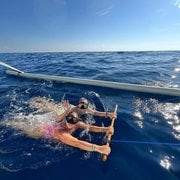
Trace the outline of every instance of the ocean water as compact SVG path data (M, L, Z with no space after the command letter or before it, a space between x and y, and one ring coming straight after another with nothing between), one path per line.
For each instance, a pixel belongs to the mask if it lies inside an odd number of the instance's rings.
M62 99L68 99L72 104L76 104L79 98L83 96L87 98L99 111L113 111L116 104L118 104L118 117L115 123L115 132L112 138L111 147L111 153L108 157L107 162L102 162L100 154L93 152L91 153L67 146L57 142L43 139L35 139L28 137L20 131L0 124L0 176L2 180L41 179L47 180L52 179L58 179L65 180L74 178L79 180L84 179L88 180L97 179L109 180L110 179L132 179L145 180L152 179L175 180L180 179L180 146L157 144L147 144L125 143L119 142L121 140L145 142L180 143L180 97L168 96L102 88L98 87L77 85L68 83L61 83L39 80L24 79L6 75L3 67L0 67L0 123L7 122L11 123L13 119L24 120L28 123L28 127L31 128L40 122L50 118L50 114L41 114L29 106L29 101L34 97L44 97L58 103ZM154 52L96 52L50 53L0 53L0 60L17 68L25 72L38 73L103 80L131 83L144 84L166 87L180 87L180 51L158 51ZM80 131L76 134L80 139L87 140L99 144L104 144L104 136L100 134L91 133ZM91 123L108 126L111 121L105 118L94 117Z

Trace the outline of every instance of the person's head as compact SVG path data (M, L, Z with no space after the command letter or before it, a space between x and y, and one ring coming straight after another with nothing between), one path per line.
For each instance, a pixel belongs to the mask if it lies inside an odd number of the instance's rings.
M84 97L80 98L77 106L79 109L87 109L89 105L89 101L85 98Z
M66 116L66 121L71 124L75 124L81 119L78 118L78 114L76 112L72 112Z

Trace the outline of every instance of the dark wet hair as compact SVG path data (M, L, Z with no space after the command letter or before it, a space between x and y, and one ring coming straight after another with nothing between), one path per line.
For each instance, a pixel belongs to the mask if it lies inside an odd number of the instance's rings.
M86 103L87 102L88 103L89 102L86 98L82 97L79 99L79 103L82 102Z

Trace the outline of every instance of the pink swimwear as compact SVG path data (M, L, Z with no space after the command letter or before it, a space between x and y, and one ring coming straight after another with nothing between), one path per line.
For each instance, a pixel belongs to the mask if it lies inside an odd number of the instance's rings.
M60 131L67 131L71 133L73 133L71 132L75 130L74 129L70 130L66 127L64 123L57 123L53 122L55 123L44 123L41 128L41 131L43 135L43 137L50 139L52 139L54 136L55 132Z
M55 131L56 131L60 128L58 127L59 125L55 123L49 124L51 123L44 123L42 127L41 128L42 133L45 138L49 138L50 139L54 137Z

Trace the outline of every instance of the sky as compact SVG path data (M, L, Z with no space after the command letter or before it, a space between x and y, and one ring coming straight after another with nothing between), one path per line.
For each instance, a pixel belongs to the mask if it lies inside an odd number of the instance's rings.
M51 52L94 51L137 51L160 50L180 50L180 0L0 0L0 52Z

